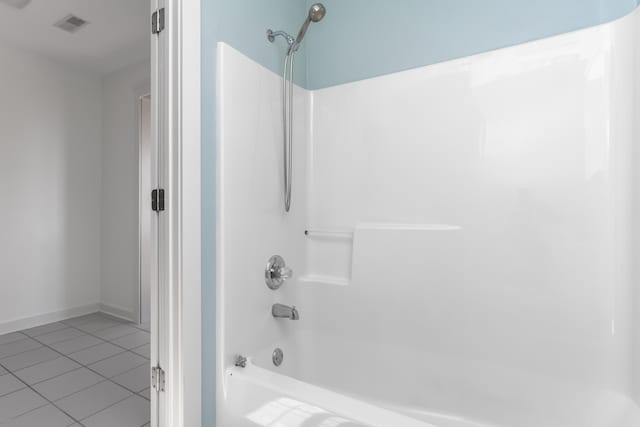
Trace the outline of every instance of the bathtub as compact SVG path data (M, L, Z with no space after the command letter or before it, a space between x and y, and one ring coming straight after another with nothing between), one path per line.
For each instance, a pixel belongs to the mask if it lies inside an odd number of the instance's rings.
M296 87L294 95L294 179L291 213L282 212L281 78L223 42L218 45L218 103L217 394L218 427L255 426L292 427L372 426L491 427L640 427L640 270L637 259L640 248L640 181L638 53L640 14L636 13L604 25L475 56L314 91ZM294 271L294 277L274 292L264 284L264 264L278 253ZM297 306L300 320L273 319L270 308L277 303ZM270 358L276 347L284 351L284 362L276 368ZM233 366L238 354L250 358L245 369Z
M245 369L236 367L228 369L226 382L229 395L225 411L227 418L223 418L222 422L235 426L276 426L285 427L318 426L331 427L335 426L354 427L390 426L401 427L435 427L435 425L409 417L399 412L385 409L367 402L303 382L287 376L275 373L255 365L250 361ZM471 426L471 424L454 424L458 426Z
M260 426L287 427L516 427L566 427L570 426L591 427L635 427L640 425L640 412L636 403L628 397L614 391L582 388L550 378L537 377L512 371L478 366L459 369L457 375L443 374L440 382L422 380L428 370L411 364L409 359L402 359L395 371L405 371L408 377L417 379L402 385L387 383L388 377L383 379L389 392L386 402L368 388L380 371L363 360L345 360L337 366L314 367L320 372L307 375L300 373L294 378L290 366L272 367L265 354L262 363L250 358L245 368L229 366L222 380L224 387L224 404L219 407L219 423L223 426L251 427ZM357 370L368 373L372 378L368 381L355 382L353 378L354 362L361 366ZM487 389L472 389L477 383L478 372L469 371L484 367ZM421 400L420 406L405 406L402 402ZM349 388L339 389L339 383L348 383ZM329 369L334 375L321 375ZM496 390L495 382L505 388ZM465 381L465 373L474 380ZM462 411L473 415L463 416Z

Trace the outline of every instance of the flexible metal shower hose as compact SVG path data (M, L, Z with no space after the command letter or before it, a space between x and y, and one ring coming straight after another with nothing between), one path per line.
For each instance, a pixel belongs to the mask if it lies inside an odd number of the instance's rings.
M293 137L292 133L293 129L293 77L295 50L290 48L285 57L283 76L283 118L284 150L284 200L285 212L289 212L291 204L292 180L292 149Z

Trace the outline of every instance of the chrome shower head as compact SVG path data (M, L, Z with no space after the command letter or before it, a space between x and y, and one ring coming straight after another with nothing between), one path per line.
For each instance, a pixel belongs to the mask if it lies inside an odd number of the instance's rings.
M313 22L317 22L321 21L324 17L326 13L326 9L323 4L319 3L317 3L312 5L309 11L308 15L309 19Z
M323 19L326 13L326 9L324 5L320 3L316 3L311 6L309 10L308 15L301 28L297 36L295 42L298 46L302 41L311 22L317 23Z

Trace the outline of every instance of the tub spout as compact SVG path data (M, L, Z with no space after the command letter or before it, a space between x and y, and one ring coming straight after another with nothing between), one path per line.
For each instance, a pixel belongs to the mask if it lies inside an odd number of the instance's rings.
M296 308L287 306L282 304L277 303L272 306L272 314L274 318L283 318L293 320L299 320L299 314Z

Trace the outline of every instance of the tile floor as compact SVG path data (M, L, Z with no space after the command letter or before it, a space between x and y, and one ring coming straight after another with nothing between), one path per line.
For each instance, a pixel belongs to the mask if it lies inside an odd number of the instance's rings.
M149 390L149 333L147 328L100 313L87 315L0 336L0 427L80 427L136 427L147 426L150 418Z

